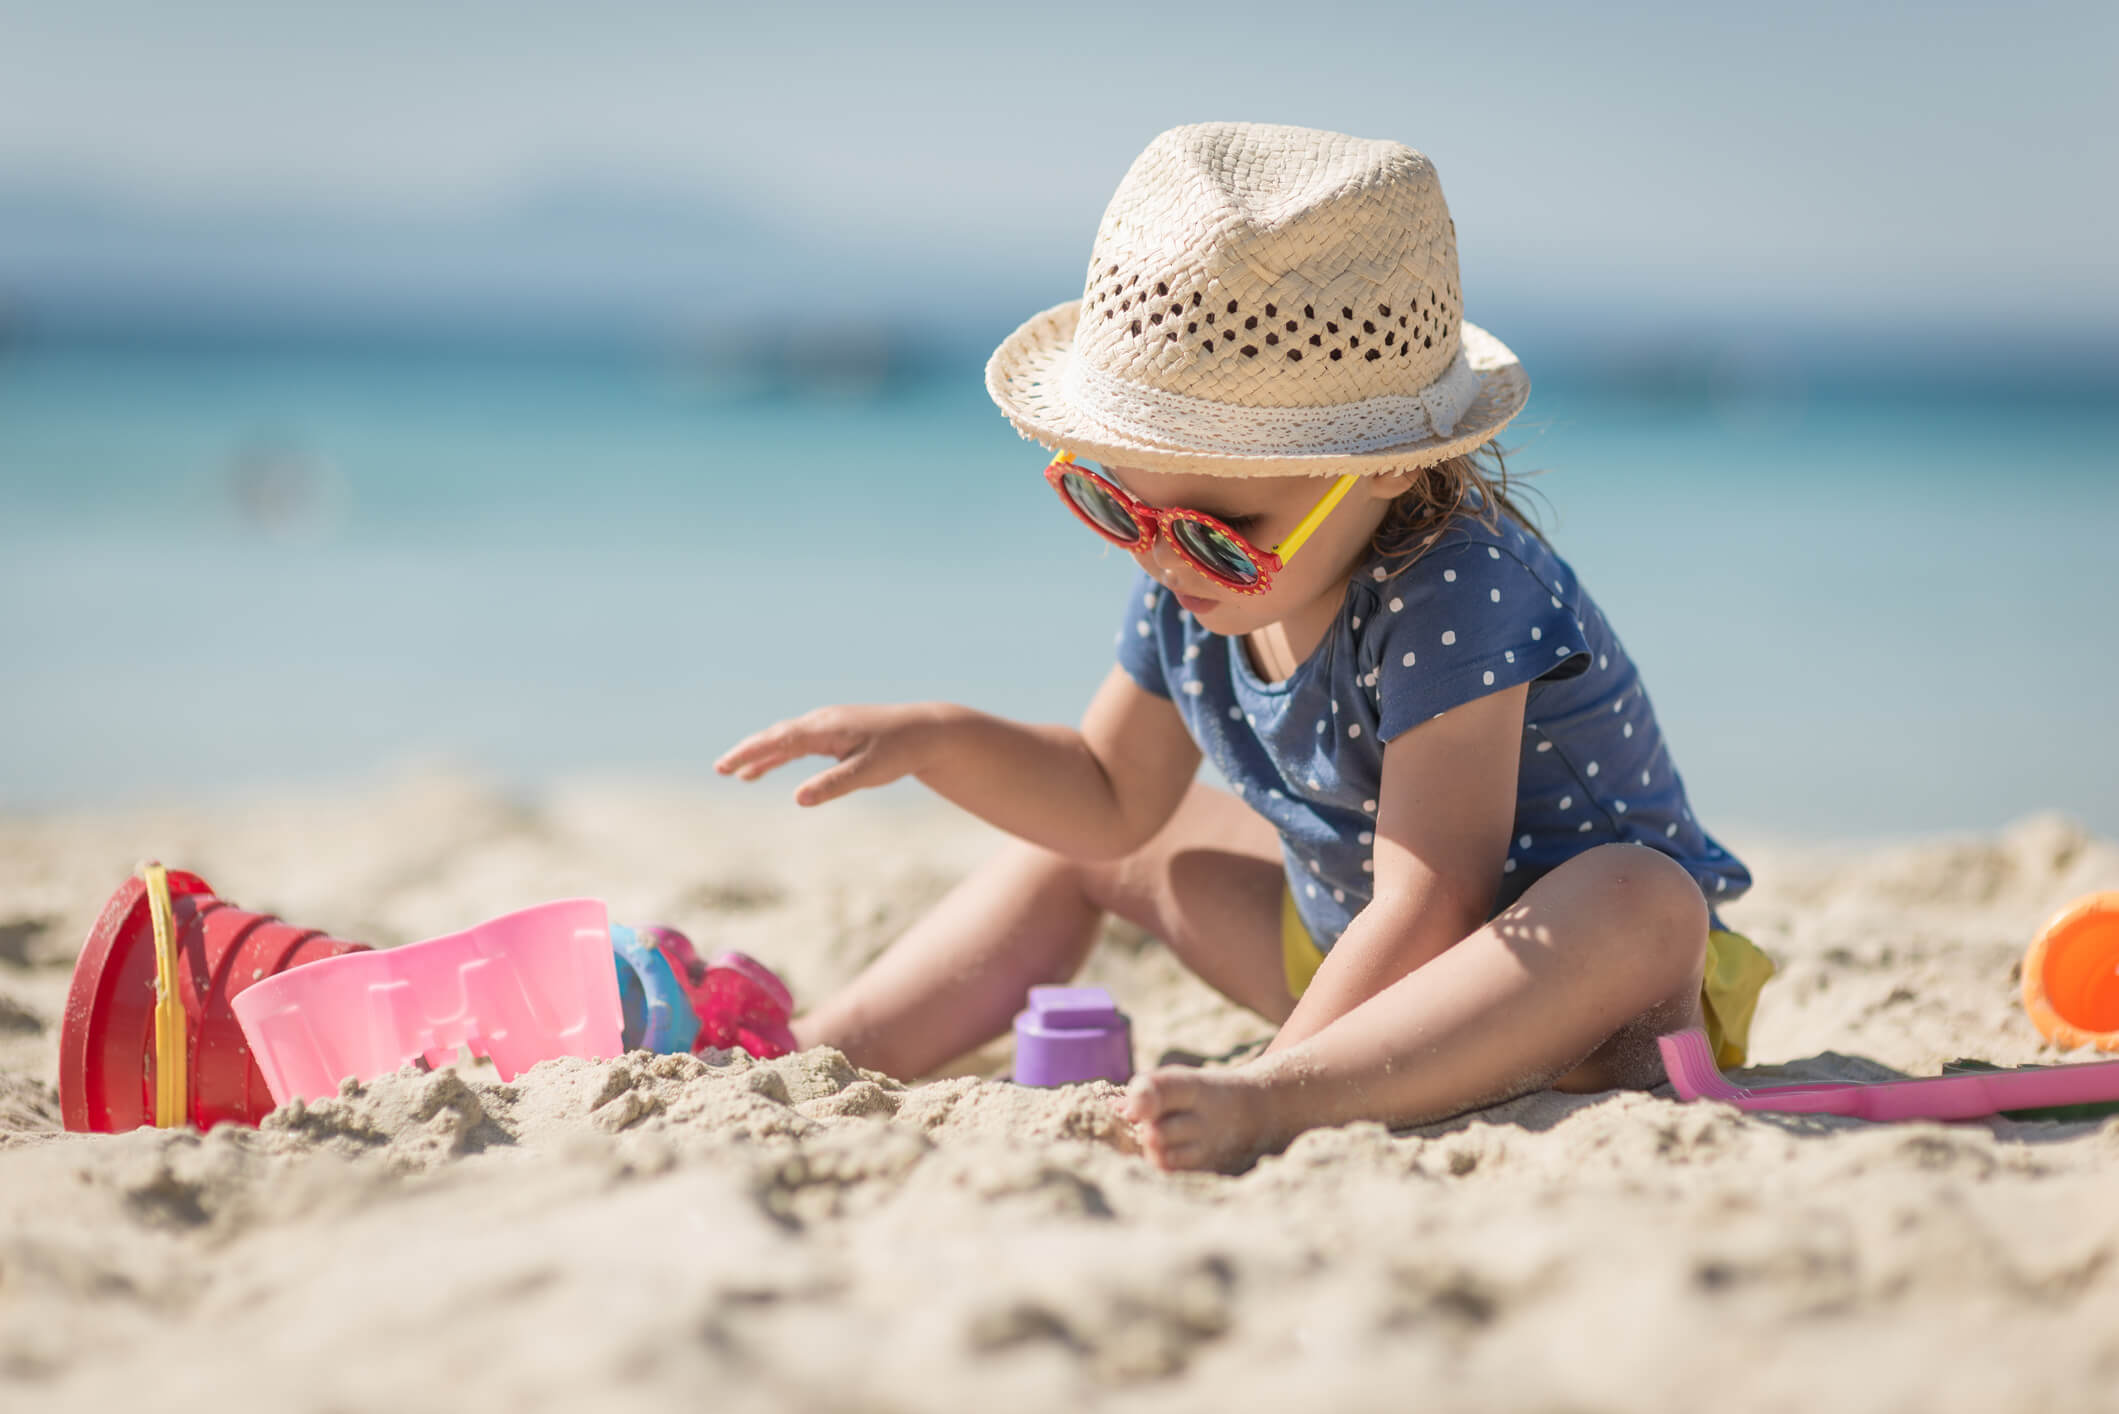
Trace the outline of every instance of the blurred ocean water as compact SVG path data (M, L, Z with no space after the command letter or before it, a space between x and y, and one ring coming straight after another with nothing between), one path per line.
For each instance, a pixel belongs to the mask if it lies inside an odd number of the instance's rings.
M351 776L443 759L528 784L580 770L704 777L718 751L749 729L824 701L947 697L1034 720L1071 720L1105 671L1131 561L1100 546L1051 500L1038 454L986 401L975 355L920 372L795 383L637 356L26 345L0 358L0 805L69 804ZM1640 661L1696 804L1709 822L1826 836L1992 827L2033 809L2061 809L2109 833L2119 824L2119 400L2099 387L1969 395L1962 388L1812 379L1744 387L1603 385L1540 371L1532 405L1506 439L1537 485L1543 523Z

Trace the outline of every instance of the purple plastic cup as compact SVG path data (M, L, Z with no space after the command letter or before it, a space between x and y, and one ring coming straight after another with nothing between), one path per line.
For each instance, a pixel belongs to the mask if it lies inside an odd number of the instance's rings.
M1123 1085L1132 1078L1130 1023L1102 987L1034 986L1029 991L1027 1008L1014 1021L1016 1048L1014 1079L1022 1085L1048 1087L1102 1079Z

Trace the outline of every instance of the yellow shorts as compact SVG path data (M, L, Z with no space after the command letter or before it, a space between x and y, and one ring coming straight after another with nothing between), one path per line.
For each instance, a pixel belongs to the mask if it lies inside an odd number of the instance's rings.
M1760 991L1775 972L1774 964L1747 938L1730 930L1710 930L1702 989L1702 1008L1709 1042L1718 1066L1724 1069L1742 1067L1747 1062L1748 1034ZM1284 890L1281 917L1281 930L1284 976L1291 996L1301 997L1325 957L1305 929L1291 892Z

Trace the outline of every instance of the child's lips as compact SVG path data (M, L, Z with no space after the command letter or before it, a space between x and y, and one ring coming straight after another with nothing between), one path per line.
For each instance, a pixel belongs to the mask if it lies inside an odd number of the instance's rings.
M1216 607L1219 601L1211 598L1201 598L1180 593L1175 593L1176 598L1182 608L1196 617Z

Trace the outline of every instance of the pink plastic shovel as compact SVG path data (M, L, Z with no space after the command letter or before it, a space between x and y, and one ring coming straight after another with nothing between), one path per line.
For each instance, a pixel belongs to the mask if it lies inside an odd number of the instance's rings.
M621 1053L621 1009L605 903L596 899L571 899L513 912L462 932L389 949L348 954L298 967L255 983L232 999L234 1011L275 1103L332 1096L343 1078L373 1079L419 1057L438 1065L456 1057L458 1046L490 1058L503 1081L540 1061L563 1055L609 1058Z
M1680 1099L1719 1101L1750 1111L1829 1114L1881 1121L1920 1119L1965 1120L1999 1113L2119 1101L2119 1061L1990 1071L1883 1082L1829 1082L1747 1089L1726 1081L1715 1064L1703 1030L1694 1029L1658 1038L1668 1075Z

